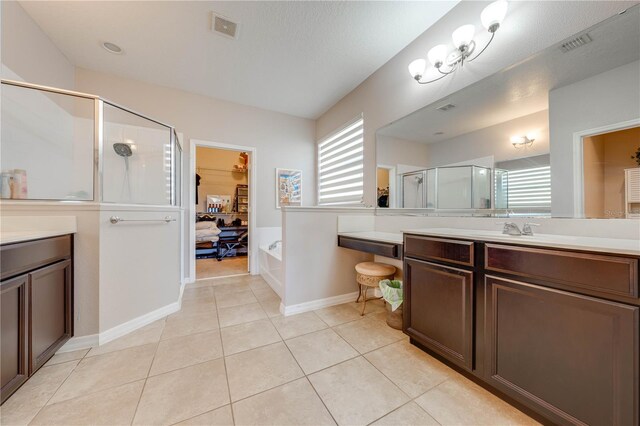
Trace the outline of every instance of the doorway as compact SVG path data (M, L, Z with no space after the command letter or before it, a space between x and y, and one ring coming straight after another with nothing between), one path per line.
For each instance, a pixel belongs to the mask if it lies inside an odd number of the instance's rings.
M394 166L391 166L379 164L377 167L376 179L377 183L377 199L376 203L378 208L396 208L396 201L397 197L396 186L396 170Z
M192 255L191 276L198 280L250 274L254 263L251 258L255 225L253 199L254 188L252 171L255 161L255 149L203 141L191 140L192 155L193 189L191 193L191 239Z
M590 135L582 137L584 201L584 216L588 218L620 218L639 217L640 211L638 185L632 178L636 176L640 167L640 127L632 127L624 129Z

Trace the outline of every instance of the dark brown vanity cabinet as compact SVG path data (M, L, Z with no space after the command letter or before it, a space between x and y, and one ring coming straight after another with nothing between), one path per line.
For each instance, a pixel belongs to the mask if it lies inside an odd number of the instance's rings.
M473 337L472 321L473 309L473 272L416 260L406 260L405 265L405 287L411 296L403 311L406 325L405 332L444 357L471 372L473 365L472 351Z
M565 250L405 235L405 291L404 330L415 343L463 369L501 396L507 396L527 409L555 424L638 425L640 406L640 301L638 297L638 257Z
M600 425L637 425L638 373L638 307L487 275L485 279L486 308L485 312L487 377L491 385L524 403L533 402L545 410L547 416L557 423Z
M50 358L73 334L72 236L65 236L1 246L2 281L0 281L0 295L1 315L0 322L1 344L0 350L1 364L1 382L0 395L3 402Z
M25 382L29 375L28 344L28 275L24 275L2 281L0 287L0 342L1 346L0 361L1 386L0 391L2 402Z

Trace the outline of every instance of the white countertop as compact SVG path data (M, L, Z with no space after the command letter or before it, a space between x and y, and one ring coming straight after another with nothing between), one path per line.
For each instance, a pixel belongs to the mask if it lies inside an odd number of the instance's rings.
M73 233L75 232L61 231L2 231L0 234L0 245L8 244L40 239L47 238Z
M375 231L360 231L358 232L342 232L338 233L339 236L343 236L348 237L355 238L372 241L389 243L398 244L403 244L403 237L402 233L383 232Z
M76 216L4 216L1 218L0 237L0 244L2 245L46 238L75 233L77 232Z
M445 228L404 229L403 233L440 237L449 237L483 241L497 242L551 248L559 248L628 255L640 256L640 239L619 239L547 234L536 234L532 236L514 236L502 234L501 231Z

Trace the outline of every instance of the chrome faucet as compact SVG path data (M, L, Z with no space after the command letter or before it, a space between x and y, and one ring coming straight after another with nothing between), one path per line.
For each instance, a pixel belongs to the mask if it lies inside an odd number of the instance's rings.
M269 250L271 250L275 249L278 245L282 243L282 240L278 240L269 245Z
M533 227L540 226L539 224L533 223L525 223L523 226L522 231L522 235L531 236L535 235L534 234L532 228Z
M501 222L497 224L499 224L503 225L502 235L503 234L517 236L523 235L523 233L515 222Z

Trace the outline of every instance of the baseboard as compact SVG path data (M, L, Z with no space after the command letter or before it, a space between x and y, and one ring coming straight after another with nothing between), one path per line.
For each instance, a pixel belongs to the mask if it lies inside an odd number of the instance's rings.
M115 339L123 336L180 310L184 289L186 284L182 283L180 288L179 299L178 301L165 306L144 315L138 317L98 334L94 334L85 336L73 337L62 346L56 353L68 352L83 349L87 349L105 344Z
M180 298L178 301L165 306L131 320L107 330L99 334L99 345L102 345L156 321L180 310L182 293L181 291Z
M88 349L93 347L98 346L99 340L99 334L92 334L84 336L73 337L64 344L56 353L61 353L74 351L84 349Z
M276 294L282 299L283 297L283 286L270 272L266 271L265 271L260 274L260 275L269 285Z
M322 299L313 300L299 304L286 306L281 303L280 307L280 311L283 315L287 316L310 311L332 306L355 301L358 295L358 292L354 292Z

